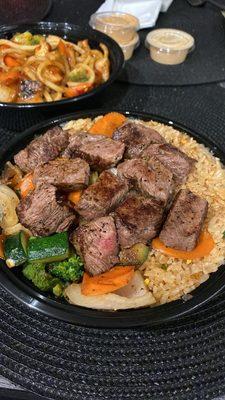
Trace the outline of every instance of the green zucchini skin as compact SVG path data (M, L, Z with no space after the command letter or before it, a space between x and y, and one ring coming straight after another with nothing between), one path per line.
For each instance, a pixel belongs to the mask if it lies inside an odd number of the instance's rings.
M63 260L69 257L69 247L68 232L61 232L63 233L58 233L51 236L45 237L33 237L29 238L28 247L28 260L31 261L46 263Z
M19 233L15 235L11 235L6 238L4 244L4 252L7 266L10 268L21 265L22 264L27 260L27 239L25 233L21 230Z

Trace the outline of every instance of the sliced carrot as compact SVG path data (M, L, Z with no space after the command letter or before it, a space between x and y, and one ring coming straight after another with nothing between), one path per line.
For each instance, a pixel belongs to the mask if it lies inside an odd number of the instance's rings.
M90 129L89 132L93 134L98 134L105 135L111 137L114 131L119 127L126 121L126 117L122 114L116 112L112 112L107 114L106 114L95 122Z
M77 204L79 201L81 197L82 191L73 191L75 192L70 192L68 196L68 200L75 204Z
M33 183L33 172L26 174L23 178L17 185L15 189L19 190L22 198L26 197L35 187Z
M113 292L118 289L122 287L127 285L132 278L134 274L134 266L117 266L104 273L96 276L91 277L86 273L84 273L83 279L81 287L81 291L83 295L99 295Z
M206 256L210 254L213 249L215 245L215 243L212 236L211 235L208 231L203 231L200 235L199 241L196 247L191 251L185 251L173 249L174 248L167 247L161 242L159 238L157 238L153 239L152 244L152 248L161 252L169 256L180 259L189 260L198 259Z
M5 258L4 253L4 241L5 237L2 233L0 236L0 258L3 259Z
M17 71L9 71L7 72L0 72L0 83L2 83L6 85L11 85L11 84L16 82L21 78L21 74Z
M83 83L74 87L69 87L65 88L64 93L65 97L75 97L85 93L90 90L93 86L93 84L91 83Z
M6 55L4 58L4 60L5 64L9 67L17 67L21 65L21 63L13 57L9 56L11 55Z
M59 51L61 55L65 56L67 55L67 51L66 46L62 40L60 40L58 46Z

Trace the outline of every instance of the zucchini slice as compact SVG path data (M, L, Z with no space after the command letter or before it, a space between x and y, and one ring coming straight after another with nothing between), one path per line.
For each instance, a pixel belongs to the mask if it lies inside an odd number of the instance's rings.
M69 257L69 247L68 232L63 232L61 233L55 234L51 236L45 237L33 237L29 238L28 247L28 261L34 261L46 263L63 260Z
M6 238L4 244L4 252L7 266L10 268L23 264L27 259L27 238L24 232L20 230L20 232L14 235L11 235Z

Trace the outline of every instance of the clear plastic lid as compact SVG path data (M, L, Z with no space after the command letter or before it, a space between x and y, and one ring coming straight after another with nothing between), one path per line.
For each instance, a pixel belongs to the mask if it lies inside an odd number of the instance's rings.
M154 46L154 47L169 51L170 50L189 50L193 48L194 44L194 38L189 34L183 31L175 29L158 29L152 31L147 35L146 40L146 47Z
M106 27L111 27L109 28L114 30L125 29L133 29L137 31L140 28L139 19L132 15L127 13L110 11L111 12L104 12L96 13L91 15L89 23L92 28L96 29L96 27L100 25L100 24L105 26Z

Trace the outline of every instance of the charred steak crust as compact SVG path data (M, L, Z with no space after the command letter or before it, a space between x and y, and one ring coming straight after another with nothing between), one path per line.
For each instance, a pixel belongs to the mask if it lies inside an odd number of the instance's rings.
M119 175L128 180L129 185L140 191L143 194L155 198L157 201L162 202L162 205L166 205L169 201L172 196L174 187L173 174L161 163L156 159L151 159L148 163L141 159L135 159L127 160L120 164L117 168Z
M76 250L83 260L84 261L85 269L90 275L98 275L112 268L119 261L118 254L119 250L118 246L116 229L114 221L110 215L105 217L102 217L80 226L72 233L70 239Z
M66 205L60 204L57 200L56 187L49 185L43 185L39 188L37 188L31 193L21 200L17 208L18 217L21 224L30 230L34 236L47 236L57 232L62 232L68 230L71 225L76 219L75 215Z
M63 153L63 157L68 158L79 157L87 161L91 167L99 171L115 166L123 157L125 147L123 143L115 141L108 137L100 135L92 135L85 132L81 132L81 133L71 136L69 145Z
M113 139L121 142L125 144L126 148L125 153L125 158L130 158L139 157L144 149L149 145L153 143L165 143L165 139L155 130L149 127L148 127L141 123L130 121L126 122L113 133Z
M105 215L114 209L125 196L128 191L128 186L126 182L113 174L109 171L105 171L100 174L98 181L87 188L83 193L79 202L75 207L76 210L84 219L89 220L100 217Z
M196 160L188 156L183 152L176 147L166 143L163 144L153 144L148 146L142 153L142 158L147 159L154 157L158 159L161 163L173 173L174 177L176 183L180 184L185 183L190 172L193 166L196 162Z
M44 183L53 185L60 189L67 190L78 190L82 189L88 185L90 172L90 168L88 164L83 159L77 158L69 160L70 159L59 158L61 159L56 159L35 168L34 172L33 181L36 186L38 186Z
M49 129L45 134L38 137L31 141L27 147L15 155L14 158L15 163L19 166L22 171L25 172L33 171L36 167L56 158L65 150L68 145L69 141L67 132L62 130L58 125L56 127Z
M115 211L115 219L118 235L119 244L123 248L128 248L137 242L146 243L157 235L162 224L163 219L164 209L160 203L153 199L144 197L135 193L131 193Z
M160 239L165 245L179 250L190 251L195 248L207 214L208 206L208 202L187 189L183 189L178 192L170 211L159 236Z

